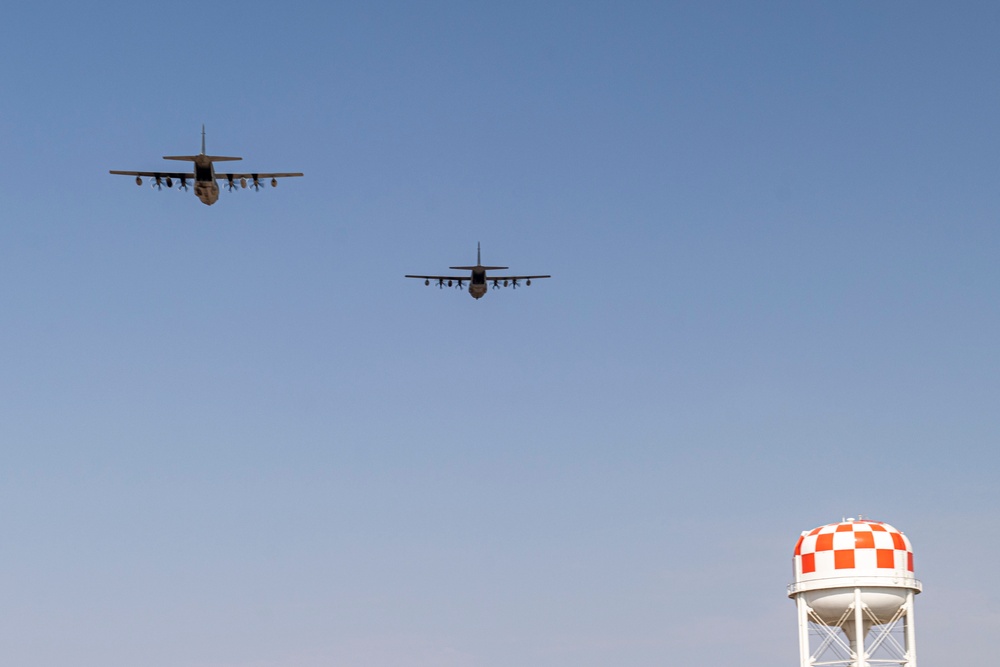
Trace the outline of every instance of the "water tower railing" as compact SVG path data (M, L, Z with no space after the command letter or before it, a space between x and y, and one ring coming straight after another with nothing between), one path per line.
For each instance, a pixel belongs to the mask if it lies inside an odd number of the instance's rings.
M825 589L867 587L888 587L913 589L918 592L922 591L922 582L911 576L883 576L844 577L834 577L822 579L813 579L792 583L787 586L787 594L790 598L800 592Z

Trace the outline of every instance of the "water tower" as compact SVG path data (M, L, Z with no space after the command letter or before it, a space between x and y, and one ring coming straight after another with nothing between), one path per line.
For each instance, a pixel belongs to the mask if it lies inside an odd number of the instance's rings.
M923 585L914 576L913 553L909 540L899 531L886 523L859 518L826 525L802 533L796 545L793 558L794 582L788 588L788 594L797 604L800 651L800 667L874 667L884 665L916 667L913 600Z

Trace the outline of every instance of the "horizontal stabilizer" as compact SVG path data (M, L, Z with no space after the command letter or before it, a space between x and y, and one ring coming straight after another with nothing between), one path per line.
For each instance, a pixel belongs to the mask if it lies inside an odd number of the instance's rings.
M453 266L449 269L460 270L498 270L507 269L510 267L502 266Z
M163 159L167 160L190 161L194 162L201 160L207 160L212 162L233 161L243 160L241 157L221 156L198 155L196 156L164 156Z

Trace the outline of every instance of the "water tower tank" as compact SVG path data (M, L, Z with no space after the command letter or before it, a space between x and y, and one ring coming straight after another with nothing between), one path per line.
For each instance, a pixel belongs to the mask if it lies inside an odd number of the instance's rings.
M874 667L878 665L895 665L916 667L913 615L913 596L923 588L914 575L913 551L908 538L889 524L865 519L847 519L802 533L795 547L793 558L794 581L788 588L788 595L796 601L798 611L801 667L812 667L819 664L841 667Z

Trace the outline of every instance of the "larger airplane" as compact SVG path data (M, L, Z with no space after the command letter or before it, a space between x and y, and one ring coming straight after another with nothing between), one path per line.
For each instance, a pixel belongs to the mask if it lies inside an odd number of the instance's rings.
M215 173L213 162L242 160L240 157L205 155L205 129L203 124L201 154L190 156L163 156L167 160L189 161L194 163L194 172L140 171L127 171L111 170L110 174L135 176L136 185L142 186L142 177L153 178L152 187L162 190L164 183L169 189L177 179L179 189L187 191L189 181L193 181L195 194L205 205L212 205L218 200L219 192L217 180L225 180L229 191L234 191L238 183L241 188L252 187L256 192L262 185L261 181L270 178L272 187L277 187L277 178L302 177L303 173Z
M457 283L457 288L463 288L465 281L469 282L468 292L473 298L478 300L486 294L488 284L492 283L493 288L505 287L509 285L516 289L519 285L519 281L524 280L526 286L530 286L533 279L551 278L549 275L509 276L487 276L486 271L491 270L502 270L510 268L503 266L482 266L480 247L477 243L477 266L457 266L449 267L450 269L471 271L471 276L443 276L421 275L405 275L406 278L424 279L424 284L429 286L433 280L441 289L446 285L450 287Z

